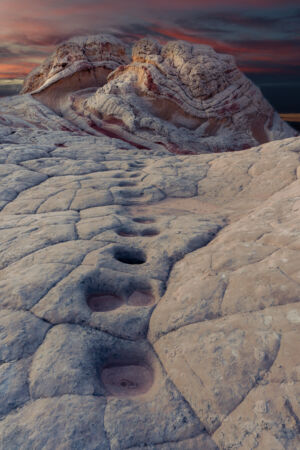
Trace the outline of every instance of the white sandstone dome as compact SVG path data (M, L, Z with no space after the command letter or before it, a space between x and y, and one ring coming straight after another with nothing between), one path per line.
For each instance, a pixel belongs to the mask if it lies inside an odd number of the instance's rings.
M62 79L69 77L74 74L83 71L94 71L98 68L107 69L108 72L114 69L120 65L129 61L126 52L126 45L113 36L105 34L98 34L98 35L74 37L60 44L52 54L47 58L43 64L32 71L25 80L21 93L34 93L39 92ZM94 84L98 81L95 77Z
M113 37L103 35L70 40L58 47L57 51L38 69L29 75L24 85L23 92L32 92L38 99L85 131L96 135L104 134L121 139L140 148L163 148L176 153L202 153L238 150L275 140L298 135L293 129L283 122L255 85L238 69L232 56L216 53L210 46L190 44L182 41L172 41L162 46L157 41L147 38L140 40L133 45L131 63L126 54L126 45Z

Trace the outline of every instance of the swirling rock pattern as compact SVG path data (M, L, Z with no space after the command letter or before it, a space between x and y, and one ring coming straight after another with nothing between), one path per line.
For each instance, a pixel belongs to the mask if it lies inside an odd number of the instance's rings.
M141 148L164 148L171 152L184 154L227 151L244 149L276 139L294 136L295 132L283 121L263 97L259 89L239 71L232 56L216 53L211 47L203 45L193 45L180 41L172 41L163 46L151 39L142 39L133 45L131 63L126 53L126 45L112 37L99 35L94 37L73 39L59 46L55 53L39 68L29 75L24 85L23 92L31 92L41 101L81 128L93 134L103 133L112 137L118 137Z
M294 137L264 144L242 151L193 155L173 155L162 145L153 146L147 136L148 150L139 149L120 133L121 139L86 132L79 123L60 116L29 94L0 100L0 449L50 450L83 448L88 450L157 449L165 450L268 449L296 450L299 446L299 403L300 249L299 235L300 138ZM88 105L117 83L118 78L137 76L138 84L128 83L128 118L131 113L131 100L142 97L139 91L145 73L159 73L166 89L173 84L160 68L173 66L174 86L187 51L185 44L171 43L164 47L147 40L135 45L133 52L134 62L110 72L109 81L94 93L83 98L73 93L75 103ZM205 104L216 85L205 82L202 87L191 81L192 64L190 59L178 87L193 97L193 105ZM216 59L219 64L232 64L231 58L214 56L212 49L194 49L196 61ZM226 73L218 82L219 90L228 90ZM46 99L50 88L56 89L56 81L40 92ZM107 96L113 107L118 96L111 92ZM131 134L138 141L138 119ZM124 96L120 95L120 115L124 106ZM230 76L241 76L235 68ZM110 125L123 130L119 122ZM197 78L202 69L196 66Z
M48 57L42 65L33 70L25 80L21 93L29 93L38 92L61 80L71 77L80 71L81 75L77 79L77 88L86 87L84 79L88 80L88 74L93 86L101 83L101 74L103 74L102 78L105 79L104 74L106 74L120 65L128 63L129 59L126 55L126 45L116 38L110 35L101 34L99 35L84 37L75 37L59 45L54 53ZM65 83L63 88L67 88L67 83Z

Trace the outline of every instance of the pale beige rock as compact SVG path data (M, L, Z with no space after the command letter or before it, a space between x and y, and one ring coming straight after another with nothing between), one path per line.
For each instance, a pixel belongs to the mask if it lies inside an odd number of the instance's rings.
M182 328L162 338L155 344L155 348L158 353L175 384L189 402L208 431L212 432L217 429L225 418L245 397L255 384L257 379L262 378L265 372L269 369L277 355L280 343L280 337L277 333L258 329L247 326L247 321L239 317L220 321L215 321L190 325Z
M252 119L260 110L274 114L258 91L237 71L230 57L217 55L212 49L175 42L162 47L149 39L134 46L133 62L121 67L120 45L85 39L62 45L49 79L45 65L40 78L31 78L32 86L41 87L40 98L67 114L70 96L60 97L68 82L77 111L86 104L86 117L71 116L72 124L29 95L0 99L0 155L2 195L0 217L0 449L143 449L281 449L296 450L299 446L299 421L300 231L299 138L291 138L241 151L195 155L172 155L161 143L153 145L153 135L181 145L192 140L188 150L206 151L237 142L237 146L262 140L251 128ZM104 52L118 68L107 78L107 70L93 69L98 89L81 90L76 70L89 41L92 63L103 62ZM95 122L121 134L120 139L84 131L94 101ZM239 111L220 111L226 93L231 108L234 82L242 83L237 91ZM274 123L266 125L269 140L288 132L273 114ZM242 132L237 141L234 129L227 130L228 113ZM195 139L195 118L210 122L209 127L197 125L203 137ZM72 48L76 50L64 69L62 65ZM173 85L176 92L167 100L163 97ZM113 116L99 117L100 108ZM83 84L91 81L81 72ZM226 66L232 67L232 73L223 73Z
M30 400L28 381L29 370L31 362L31 359L24 359L14 362L4 363L0 365L0 416L1 418L15 409L21 406Z
M203 427L190 408L166 377L150 346L144 342L132 342L116 338L105 333L70 325L60 325L50 330L44 342L34 357L30 375L30 388L31 394L34 399L42 397L56 397L72 392L86 397L91 395L102 396L107 395L107 406L105 410L104 423L106 434L110 441L110 449L119 449L141 443L163 443L171 438L177 440L193 437L203 431ZM103 376L105 370L112 367L121 369L126 365L135 365L135 370L129 375L130 379L115 379ZM142 367L151 373L152 382L140 394L135 397L134 390L143 387L144 380L136 378L138 367ZM167 424L160 429L154 425L164 419ZM111 394L110 389L118 387L117 393Z
M299 403L294 401L300 394L299 383L291 385L287 383L259 386L250 392L246 402L243 402L230 416L214 434L213 436L220 448L229 448L233 446L237 448L282 449L294 450L298 448L300 443L299 434L299 425L298 421L299 413Z
M39 67L30 74L25 81L22 91L22 93L32 92L34 91L39 92L54 83L56 83L63 79L70 78L75 74L83 72L82 76L77 78L77 86L84 88L88 87L105 80L108 73L117 66L128 61L126 54L126 45L112 36L104 34L84 37L74 37L58 46L57 50ZM66 89L68 85L72 85L73 78L63 85ZM89 75L84 81L84 75Z
M35 351L42 342L46 333L50 325L35 317L30 313L21 311L14 311L2 309L0 313L0 340L1 344L0 349L0 363L14 361L28 356L34 353Z
M105 405L105 399L86 396L82 397L73 395L67 396L67 395L60 398L46 399L42 399L31 403L16 412L7 416L5 420L0 422L0 447L7 449L23 448L25 450L29 450L33 448L52 450L59 448L66 450L72 448L85 448L92 450L109 449L109 444L106 438L103 426L103 416Z
M203 431L203 427L195 417L192 411L187 403L183 402L182 398L176 391L171 383L165 381L160 384L158 392L154 395L149 394L142 402L134 402L129 400L113 398L109 399L105 413L104 422L111 444L112 450L135 447L136 445L158 444L170 441L180 441L196 435ZM205 432L202 443L206 442L213 448L213 444ZM157 427L155 424L164 422L164 427Z
M132 450L143 450L141 449L153 450L157 449L164 450L168 450L172 447L172 450L180 450L183 448L187 450L197 450L201 449L210 450L217 450L217 447L215 443L208 434L204 432L194 438L190 439L181 440L176 442L174 441L167 442L163 444L150 445L146 445L134 447L131 447Z

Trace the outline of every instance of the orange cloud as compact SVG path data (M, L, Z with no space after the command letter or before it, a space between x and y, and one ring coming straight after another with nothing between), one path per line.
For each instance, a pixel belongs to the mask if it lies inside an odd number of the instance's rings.
M24 77L32 70L38 65L37 63L25 62L13 64L15 63L0 63L0 79L7 79L22 78Z
M199 37L187 34L177 29L171 28L162 28L158 26L154 26L149 28L151 30L164 36L169 37L180 40L184 40L191 43L203 44L211 46L216 50L221 52L225 52L232 53L233 47L225 43L215 40L204 37Z
M273 41L255 42L243 43L227 43L201 36L192 35L181 29L170 28L159 26L152 26L150 29L154 32L160 34L162 39L169 38L183 40L191 43L208 45L214 48L217 52L226 53L233 55L237 58L238 65L243 71L251 73L280 73L283 69L279 67L266 67L263 63L279 64L283 65L286 61L290 67L285 69L286 73L291 73L292 67L298 67L299 51L300 45L296 42L294 45L289 42ZM245 62L261 63L260 67L256 67L249 65L245 65Z
M50 53L58 43L74 35L99 32L110 26L114 26L114 30L119 29L122 36L122 25L125 30L125 39L139 38L148 31L163 42L170 38L185 40L192 43L210 45L217 51L235 55L240 66L247 67L253 72L283 71L276 66L287 64L286 73L297 64L299 57L299 43L294 45L279 38L273 41L267 39L267 31L265 40L256 41L257 36L248 41L230 41L230 33L226 34L218 33L215 40L213 32L209 32L209 36L187 29L175 27L172 17L166 19L169 9L177 20L183 12L189 11L189 16L194 9L197 13L211 9L222 23L222 9L231 6L237 7L240 12L247 6L262 7L291 4L297 4L297 0L229 0L225 2L220 0L154 0L147 2L140 0L73 0L0 0L1 5L0 22L0 41L8 46L14 44L28 46L28 54L18 55L3 60L0 55L0 78L23 76L36 66L37 59L34 57L39 49L40 53ZM250 26L252 22L251 15L235 13L228 13L224 21L227 26L240 21L239 26ZM147 22L154 24L148 27ZM166 25L160 21L166 20ZM290 32L288 39L292 39ZM275 69L267 67L273 65ZM135 27L134 23L140 24Z

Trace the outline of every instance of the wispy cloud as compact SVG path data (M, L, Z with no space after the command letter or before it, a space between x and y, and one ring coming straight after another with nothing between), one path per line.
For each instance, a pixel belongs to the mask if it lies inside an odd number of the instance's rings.
M229 0L225 2L221 0L155 0L149 1L133 0L33 0L0 0L0 79L22 78L48 55L58 43L74 35L109 31L132 38L148 34L162 39L182 39L192 42L209 44L219 51L233 54L242 68L250 73L288 73L297 71L300 43L296 38L297 26L300 15L300 10L297 6L299 0Z

